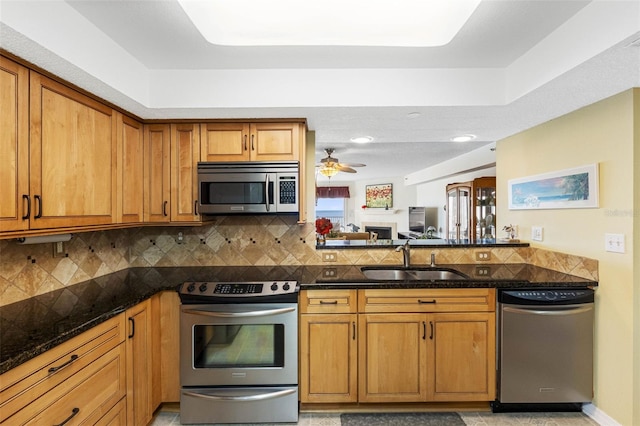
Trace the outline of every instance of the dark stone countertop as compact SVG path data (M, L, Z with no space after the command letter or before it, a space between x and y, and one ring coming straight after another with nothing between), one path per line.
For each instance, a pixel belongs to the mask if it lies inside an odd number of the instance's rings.
M489 287L493 288L532 287L573 287L598 286L597 282L526 264L470 264L466 265L437 265L444 268L453 268L467 275L470 279L453 281L378 282L365 279L359 266L340 265L270 266L131 268L18 302L0 307L0 374L5 372L50 349L139 303L161 291L175 290L177 286L186 281L206 281L233 282L282 280L297 281L303 289L380 288L456 288Z
M359 249L394 248L409 242L412 248L485 248L508 247L530 247L529 243L517 240L495 239L483 239L471 241L467 239L458 240L433 238L435 239L398 239L394 240L384 239L378 239L377 241L361 240L337 240L329 239L322 243L316 244L316 249L322 250L331 249Z

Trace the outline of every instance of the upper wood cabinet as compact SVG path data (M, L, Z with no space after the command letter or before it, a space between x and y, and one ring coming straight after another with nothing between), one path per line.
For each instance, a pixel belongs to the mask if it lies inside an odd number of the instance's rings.
M171 176L171 222L188 222L199 221L200 217L197 211L198 191L197 165L200 155L200 126L196 124L171 124L171 160L170 164Z
M144 222L170 222L170 216L170 124L151 124L145 125L144 138L144 186L145 190L144 205Z
M118 152L118 165L117 186L119 193L117 200L117 223L135 223L143 221L144 195L144 154L143 125L136 121L120 113L116 113L116 128Z
M234 122L230 123L206 123L201 126L201 161L263 161L286 160L300 160L300 153L304 148L301 143L304 139L304 127L301 123L293 122L261 122L251 123Z
M29 134L29 112L28 108L29 84L29 69L0 56L0 159L0 180L2 189L0 191L0 232L25 230L29 228Z
M113 110L106 106L59 83L32 71L30 75L30 186L31 208L30 229L112 224L116 214L116 172L117 154L115 133L112 127Z

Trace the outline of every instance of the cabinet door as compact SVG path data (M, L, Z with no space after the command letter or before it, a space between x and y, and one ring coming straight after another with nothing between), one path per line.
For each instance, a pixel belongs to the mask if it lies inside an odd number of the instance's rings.
M198 188L197 173L197 165L200 155L200 136L198 124L171 124L171 222L192 222L200 220L197 211Z
M34 200L30 229L108 224L115 222L116 210L116 158L117 152L115 132L112 128L112 109L63 85L31 71L30 100L30 117L31 121L30 146L30 193Z
M312 314L300 316L300 400L304 403L330 402L334 403L351 402L357 402L357 365L356 314Z
M426 401L427 394L426 347L426 318L424 314L359 314L359 401L364 402L409 402Z
M428 338L429 344L428 356L430 376L428 384L429 394L429 400L438 401L492 401L495 397L495 313L455 313L433 314L429 316Z
M250 126L246 123L209 123L201 125L201 161L246 161L250 160L250 153L249 136Z
M119 200L118 216L120 223L135 223L143 221L144 201L144 148L143 128L142 124L117 112L118 122L117 126L119 167L120 171L118 178Z
M145 125L144 156L144 184L146 192L144 202L144 218L145 222L168 222L170 219L170 208L169 204L170 192L170 126L166 124Z
M6 231L25 230L29 228L29 120L28 102L29 86L29 70L1 56L0 58L0 158L0 180L2 188L0 192L0 232Z
M152 376L152 341L150 327L150 302L147 300L126 311L126 315L129 331L126 341L127 377L127 424L136 426L141 425L146 425L150 422L153 413L152 402L152 389L153 385Z
M260 161L289 160L299 160L300 128L299 123L255 123L251 124L250 139L250 154L251 160Z

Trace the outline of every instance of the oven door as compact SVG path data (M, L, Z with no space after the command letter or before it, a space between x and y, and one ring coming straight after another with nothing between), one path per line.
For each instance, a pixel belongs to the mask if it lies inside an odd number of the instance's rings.
M297 316L298 309L296 303L281 303L277 304L207 304L181 305L181 383L182 387L197 386L222 386L293 385L298 383L298 361L297 357L298 343Z

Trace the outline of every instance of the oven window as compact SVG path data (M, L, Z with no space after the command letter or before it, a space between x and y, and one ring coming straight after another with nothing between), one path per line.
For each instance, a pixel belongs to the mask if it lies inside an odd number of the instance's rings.
M194 368L280 367L284 367L284 324L245 324L241 325L194 325Z

